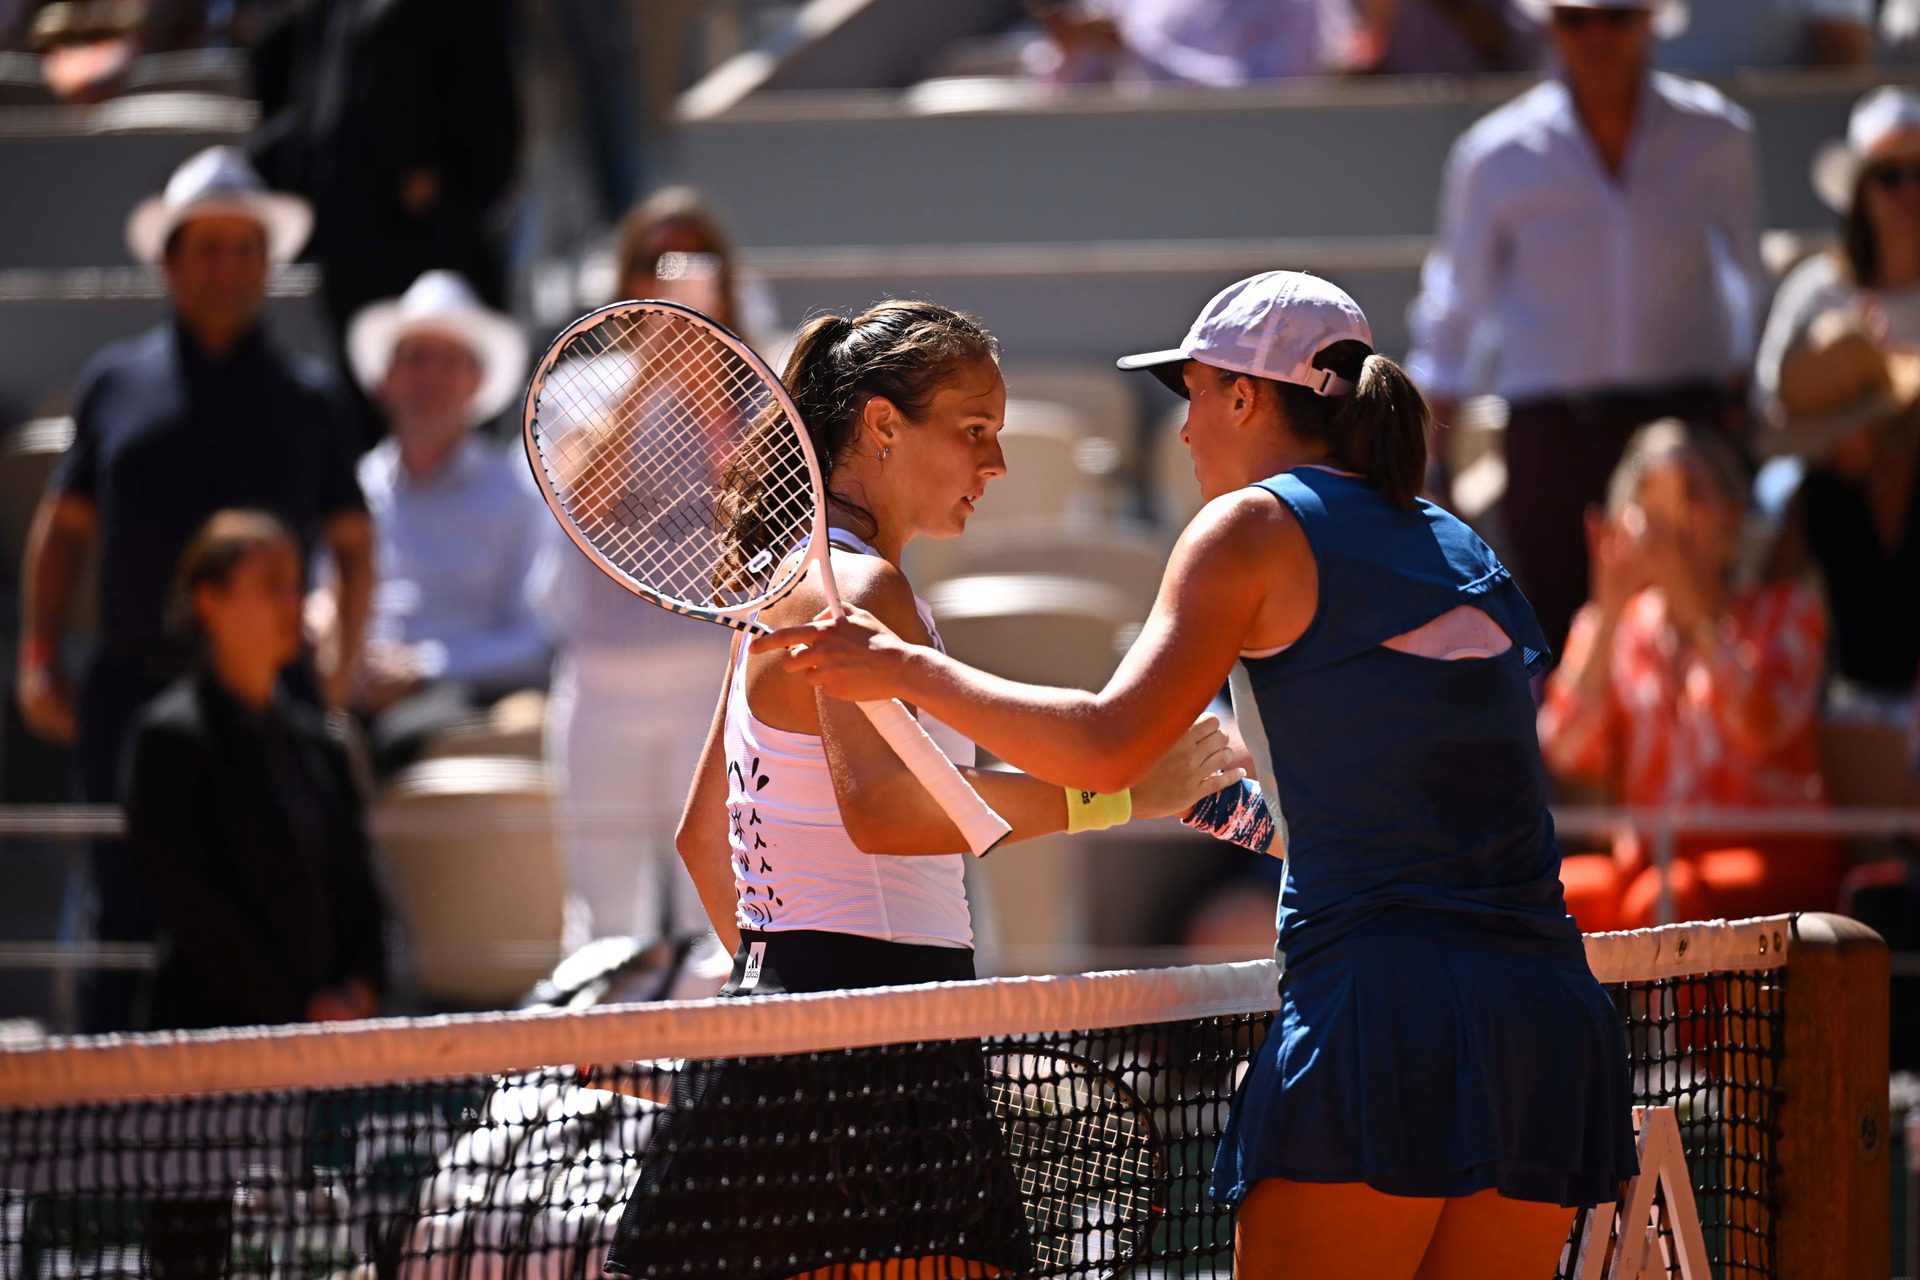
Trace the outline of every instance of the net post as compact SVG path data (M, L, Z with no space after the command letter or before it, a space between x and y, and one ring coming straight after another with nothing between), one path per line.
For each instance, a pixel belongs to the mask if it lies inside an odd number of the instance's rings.
M1888 947L1878 934L1858 921L1823 912L1795 916L1785 1006L1781 1083L1776 1274L1803 1280L1880 1280L1890 1274L1888 1134L1888 1010L1890 967Z

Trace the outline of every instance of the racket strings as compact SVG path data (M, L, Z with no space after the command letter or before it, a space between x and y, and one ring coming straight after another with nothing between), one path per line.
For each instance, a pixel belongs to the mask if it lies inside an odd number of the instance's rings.
M759 369L698 321L672 310L645 308L609 314L571 337L550 359L535 396L530 429L548 483L579 536L633 583L668 602L698 609L734 609L763 598L797 569L784 555L811 532L816 494L798 432Z
M1002 1071L990 1077L989 1101L1001 1125L1026 1209L1040 1274L1131 1258L1145 1248L1158 1214L1157 1196L1162 1173L1152 1123L1138 1107L1098 1074L1083 1074L1074 1063L1044 1057L1002 1062Z

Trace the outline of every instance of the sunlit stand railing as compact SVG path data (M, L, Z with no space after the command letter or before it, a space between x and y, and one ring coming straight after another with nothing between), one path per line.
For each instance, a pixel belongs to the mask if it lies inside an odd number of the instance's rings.
M1661 875L1658 922L1671 923L1676 916L1670 873L1680 836L1695 832L1882 838L1920 835L1920 808L1840 808L1797 810L1690 807L1652 808L1565 805L1552 811L1560 836L1605 840L1623 831L1637 831L1648 841L1651 863ZM506 830L632 830L637 823L653 824L658 814L623 806L550 813L490 812L459 820L444 814L372 813L373 838L465 835ZM8 838L58 839L68 843L71 876L84 875L84 840L124 835L124 817L116 806L0 805L0 856ZM154 964L154 950L145 944L0 940L0 970L145 970ZM1202 841L1209 838L1166 820L1138 823L1082 839L1138 841ZM1067 948L1086 952L1086 959L1155 958L1166 950L1166 963L1183 962L1167 948ZM524 962L524 943L510 956L491 956L484 947L465 958L475 964ZM1920 955L1895 956L1895 973L1920 973ZM1806 909L1832 909L1833 903L1808 903Z
M0 972L47 972L51 974L50 1010L55 1031L69 1031L77 1025L80 975L93 971L150 971L157 962L156 948L149 943L100 941L86 938L0 940ZM508 831L613 831L630 832L639 824L657 828L661 816L639 806L574 809L546 814L485 809L460 815L373 811L369 819L374 842L397 837L441 837L449 839ZM10 840L58 841L63 847L66 893L83 892L88 882L87 841L125 835L125 818L117 806L47 805L0 806L0 875L6 874ZM563 957L558 945L518 941L475 945L410 946L409 953L416 962L428 960L477 969L526 969L531 965L549 968Z

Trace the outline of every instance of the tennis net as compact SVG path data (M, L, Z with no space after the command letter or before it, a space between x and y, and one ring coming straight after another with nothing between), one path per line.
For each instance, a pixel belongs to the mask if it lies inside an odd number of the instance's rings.
M610 1272L641 1276L781 1277L886 1258L935 1258L920 1275L979 1274L979 1263L1010 1274L1067 1277L1228 1275L1233 1216L1206 1188L1231 1095L1278 1007L1271 964L1246 963L834 993L197 1034L66 1040L0 1052L0 1277L241 1276L296 1280L590 1280ZM1590 937L1589 957L1627 1025L1640 1100L1676 1108L1716 1277L1778 1276L1783 1122L1789 1117L1793 921L1784 918Z

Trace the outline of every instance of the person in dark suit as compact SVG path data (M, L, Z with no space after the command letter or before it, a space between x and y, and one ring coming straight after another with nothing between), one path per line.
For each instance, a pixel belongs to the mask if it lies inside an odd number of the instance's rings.
M337 335L366 304L400 295L425 270L442 267L462 274L489 305L502 310L507 300L501 211L519 159L520 118L511 47L513 4L505 0L302 0L261 33L251 52L252 81L263 110L263 126L253 148L262 171L275 186L311 199L317 216L310 255L324 267L326 299Z
M146 1003L144 1025L157 1029L363 1018L376 1014L384 982L383 907L371 868L362 803L344 750L314 712L280 693L278 674L301 649L300 542L284 524L268 513L231 510L214 515L187 547L176 580L172 618L200 640L200 663L144 709L130 742L123 785L130 844L161 925L161 962Z

